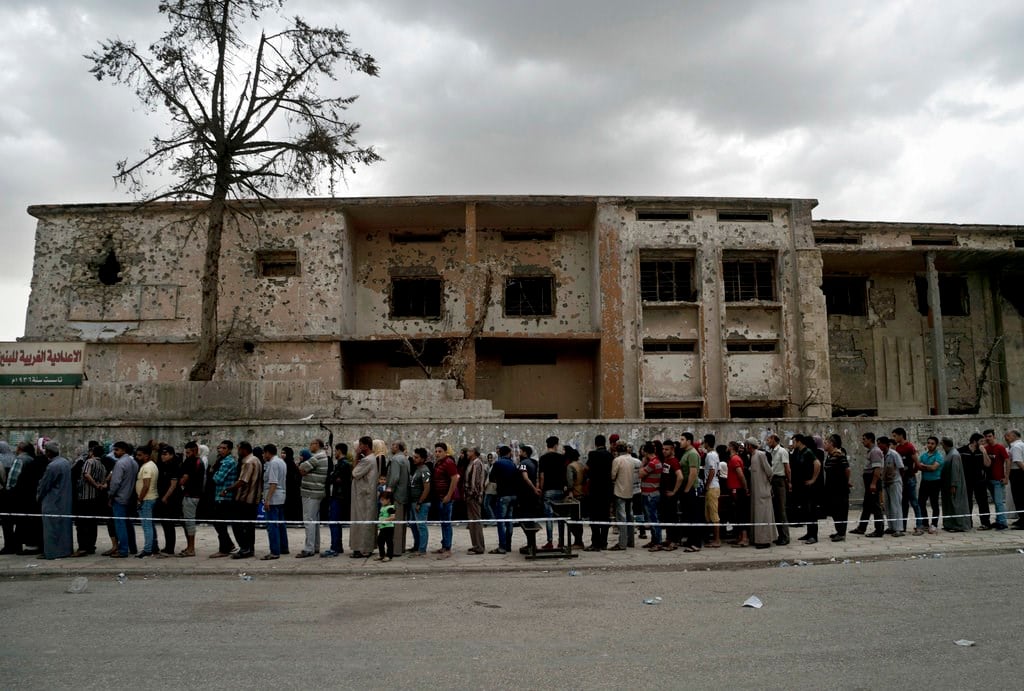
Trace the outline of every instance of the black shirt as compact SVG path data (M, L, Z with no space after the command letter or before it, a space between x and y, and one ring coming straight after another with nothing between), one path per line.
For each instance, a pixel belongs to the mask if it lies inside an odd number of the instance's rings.
M564 491L566 482L566 467L564 455L554 452L547 452L540 457L539 462L539 471L544 477L544 491Z
M188 476L187 480L183 488L184 492L184 496L197 499L202 498L205 476L204 466L201 458L197 456L194 458L184 458L180 469L179 478L186 475Z
M589 491L592 496L610 497L612 493L612 482L611 477L612 455L604 446L588 452L587 462L589 483Z

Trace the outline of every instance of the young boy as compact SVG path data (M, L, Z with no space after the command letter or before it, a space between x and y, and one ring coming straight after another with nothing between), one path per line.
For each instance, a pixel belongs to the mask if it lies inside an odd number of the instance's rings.
M388 562L392 560L394 545L394 518L396 510L393 501L392 493L388 490L380 493L379 527L377 541L379 555L374 560Z

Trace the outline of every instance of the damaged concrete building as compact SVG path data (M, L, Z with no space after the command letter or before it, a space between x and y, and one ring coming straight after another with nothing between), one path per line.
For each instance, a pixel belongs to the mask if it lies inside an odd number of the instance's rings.
M398 390L403 379L456 378L468 399L487 400L508 419L762 419L867 416L898 419L948 413L987 416L1024 414L1024 227L1010 226L814 221L815 199L643 197L468 196L282 200L269 205L247 204L225 232L221 277L219 381L303 386L321 391ZM25 340L84 342L86 387L183 383L196 353L204 244L201 205L159 202L141 209L132 204L33 206L28 211L38 219L34 271ZM456 417L459 404L446 411L443 403L434 415Z

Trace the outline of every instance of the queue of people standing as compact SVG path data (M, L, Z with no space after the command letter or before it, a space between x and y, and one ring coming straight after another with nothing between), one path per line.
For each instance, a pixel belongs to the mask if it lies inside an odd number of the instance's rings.
M440 560L452 556L453 520L467 520L473 555L509 553L515 525L522 527L528 543L520 551L570 549L622 551L638 546L654 552L735 546L765 548L790 544L790 528L805 526L804 543L817 543L819 519L833 518L832 542L845 541L847 534L901 537L910 531L910 509L915 513L914 536L943 529L952 532L970 531L976 502L982 530L1010 528L1004 493L1009 485L1016 507L1024 507L1024 442L1016 429L1005 433L1005 447L990 429L974 435L958 449L951 438L929 437L920 452L899 427L888 436L862 435L864 504L857 527L847 531L852 462L840 436L792 435L788 448L777 434L718 445L714 434L644 441L635 448L617 436L597 435L585 458L576 447L549 436L543 455L524 443L503 443L485 456L477 446L457 454L445 441L408 450L405 443L361 437L351 450L344 442L330 448L318 437L296 455L292 448L222 440L211 460L208 447L189 440L179 454L173 446L153 440L137 447L119 440L109 450L94 442L71 462L53 439L18 444L16 451L0 441L0 512L3 516L3 554L43 554L44 558L79 557L97 553L98 526L106 525L111 547L102 554L115 558L195 557L197 524L209 521L217 535L217 550L208 558L255 558L257 525L262 522L267 535L266 561L290 554L287 525L301 522L305 536L296 558L330 558L344 554L343 528L349 527L349 556L387 561L401 554L421 558L428 553L430 523L439 523L440 545L433 553ZM569 545L554 544L554 515L581 515L568 526ZM483 527L488 520L497 526L497 545L487 552ZM321 551L321 525L328 523L330 546ZM144 544L139 550L134 522L141 524ZM184 528L185 546L178 551L177 527ZM1024 529L1024 514L1020 514L1012 528ZM590 543L584 544L584 523L589 523ZM542 529L546 542L537 544Z

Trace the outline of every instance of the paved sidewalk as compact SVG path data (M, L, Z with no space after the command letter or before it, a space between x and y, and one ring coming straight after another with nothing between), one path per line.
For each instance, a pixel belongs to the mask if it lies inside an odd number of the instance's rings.
M197 558L176 558L114 559L98 556L47 561L38 556L0 556L0 578L65 575L111 575L123 572L129 576L237 575L242 572L257 577L275 575L323 575L424 574L533 572L605 570L674 571L776 567L783 561L795 566L798 560L814 564L920 558L924 557L1011 553L1024 548L1024 531L1013 530L946 533L940 529L937 535L873 538L849 534L845 542L833 543L827 538L833 529L832 521L821 520L818 529L824 541L808 546L795 541L787 546L760 550L727 546L715 549L705 548L697 554L679 551L650 553L638 548L620 552L577 552L578 558L557 558L528 560L517 551L526 541L522 531L516 528L512 552L505 555L467 555L470 542L466 527L455 525L453 553L449 559L438 559L432 552L420 557L401 556L386 564L370 559L351 559L347 553L335 558L295 558L303 543L303 530L296 528L289 529L291 553L271 562L258 559L266 552L266 532L258 530L256 558L235 560L230 558L208 559L216 550L216 536L212 526L200 525L197 542ZM484 528L488 550L497 545L495 527ZM439 547L439 527L430 526L430 550ZM103 529L99 538L100 550L110 547ZM329 531L322 527L322 547L329 547ZM793 527L790 532L795 539L804 532L801 527ZM178 550L184 546L183 532L178 528ZM860 514L851 512L851 521L856 521ZM142 531L136 527L140 545ZM347 550L348 529L344 533ZM584 537L589 540L589 528Z

